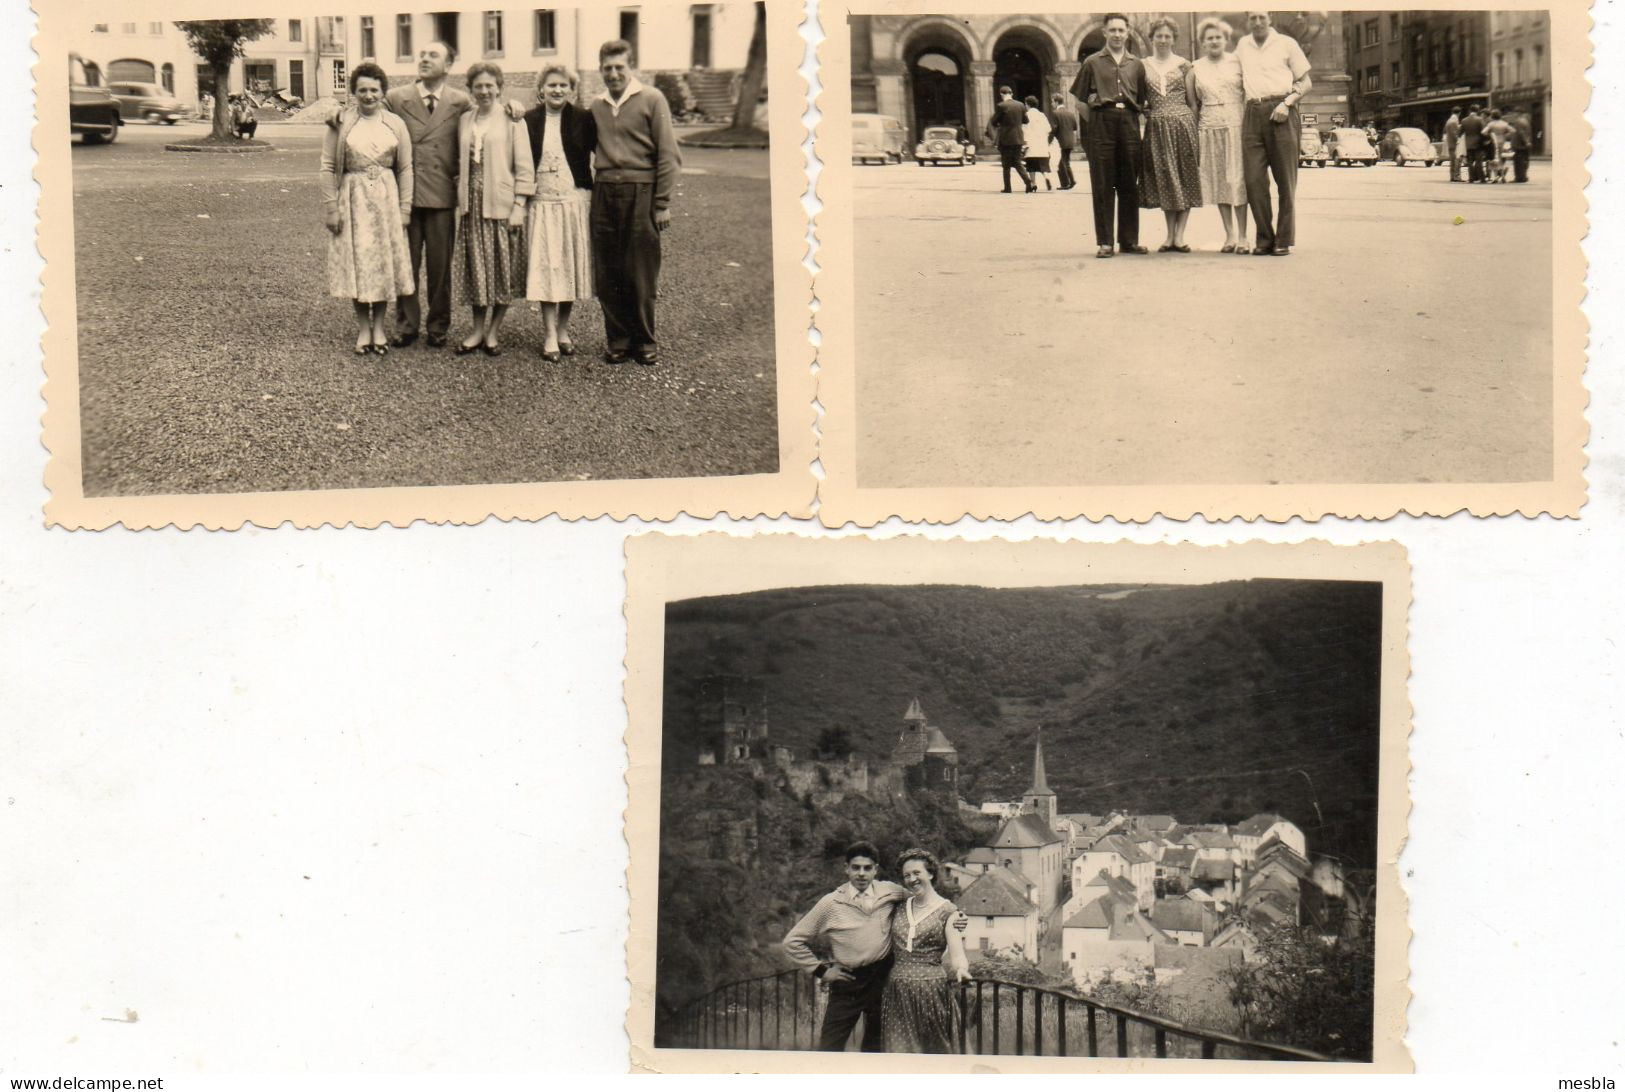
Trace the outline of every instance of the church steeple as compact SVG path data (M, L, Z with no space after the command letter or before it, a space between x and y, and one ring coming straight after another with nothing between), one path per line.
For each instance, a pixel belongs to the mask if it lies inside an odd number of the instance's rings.
M1040 733L1035 743L1032 784L1024 795L1022 810L1039 816L1048 828L1053 828L1057 811L1057 803L1056 794L1048 787Z

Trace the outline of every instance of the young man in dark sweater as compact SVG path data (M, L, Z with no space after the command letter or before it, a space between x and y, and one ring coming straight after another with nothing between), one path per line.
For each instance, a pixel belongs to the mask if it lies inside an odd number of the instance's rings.
M606 338L605 363L622 364L630 357L639 364L651 367L659 362L655 331L655 303L661 259L661 235L671 223L670 202L680 170L680 159L669 106L658 89L641 84L632 72L630 43L612 39L600 48L600 71L607 90L590 104L598 135L590 219L596 293L603 309Z

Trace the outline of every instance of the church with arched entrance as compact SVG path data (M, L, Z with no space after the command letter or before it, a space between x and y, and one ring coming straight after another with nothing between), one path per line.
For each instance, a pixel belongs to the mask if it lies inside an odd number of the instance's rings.
M914 141L926 126L961 125L980 142L1000 86L1009 85L1019 99L1032 94L1047 106L1050 93L1060 92L1075 106L1069 91L1084 58L1104 47L1103 12L1051 15L851 15L852 108L855 113L881 113L901 121ZM1341 12L1273 12L1273 26L1299 40L1311 62L1314 89L1302 106L1303 113L1318 115L1323 126L1333 114L1348 114L1348 88ZM1238 36L1245 31L1245 12L1183 12L1171 15L1180 25L1177 52L1191 57L1196 26L1211 13L1228 22ZM1148 33L1153 14L1130 14L1132 51L1142 55L1149 50Z

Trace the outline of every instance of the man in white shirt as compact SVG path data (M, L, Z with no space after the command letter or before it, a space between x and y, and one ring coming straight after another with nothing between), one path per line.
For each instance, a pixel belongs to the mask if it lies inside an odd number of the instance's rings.
M1269 12L1251 10L1247 15L1249 34L1238 43L1235 53L1241 65L1245 100L1242 137L1244 172L1248 201L1257 228L1254 254L1286 256L1295 240L1294 205L1301 127L1298 104L1311 87L1309 63L1297 41L1272 29ZM1279 202L1279 220L1273 214L1269 184L1273 175Z

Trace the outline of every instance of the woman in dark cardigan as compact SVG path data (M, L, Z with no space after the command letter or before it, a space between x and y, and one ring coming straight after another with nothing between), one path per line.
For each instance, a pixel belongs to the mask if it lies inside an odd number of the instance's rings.
M562 64L546 66L540 75L539 103L526 114L537 177L536 193L529 208L526 296L542 313L545 331L542 359L555 363L575 350L567 329L574 301L592 295L590 222L591 158L598 139L592 114L572 103L577 80Z

